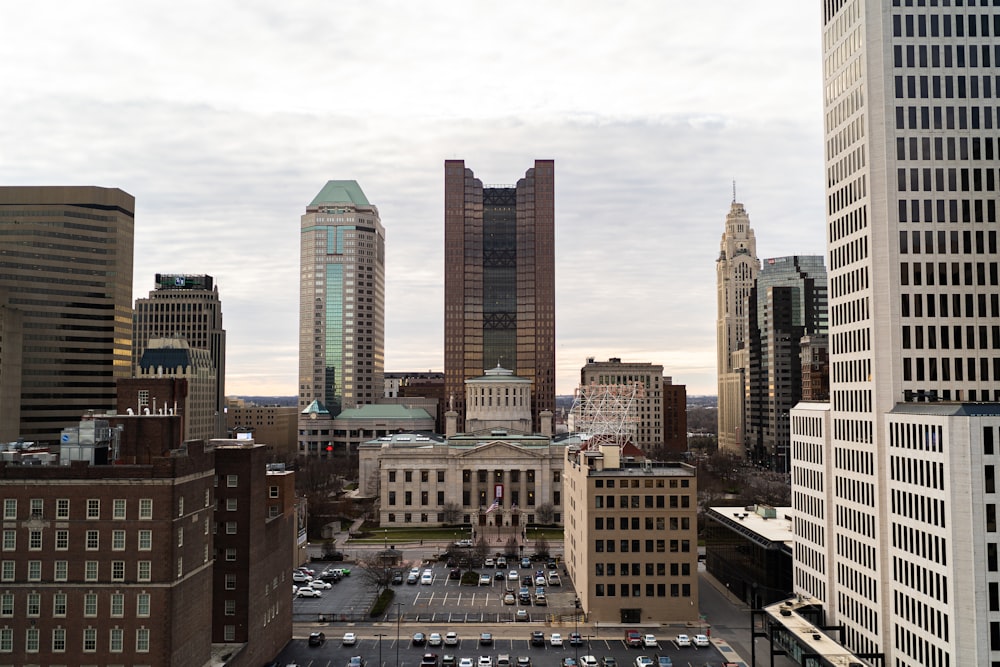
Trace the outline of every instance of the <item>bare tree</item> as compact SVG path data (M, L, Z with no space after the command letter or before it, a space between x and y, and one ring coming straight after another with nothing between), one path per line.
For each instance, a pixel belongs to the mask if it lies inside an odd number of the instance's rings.
M481 535L473 547L473 562L477 562L481 565L484 560L490 552L490 547L484 538Z
M365 587L374 590L378 596L390 585L392 576L392 564L388 554L383 551L377 551L359 558L358 564L359 575Z
M509 556L516 556L518 552L518 541L516 537L512 536L507 540L505 545L505 549L504 553Z
M535 514L536 520L539 524L546 525L551 525L554 521L554 506L550 503L543 503L536 508Z
M550 546L548 541L543 537L538 537L534 543L534 551L536 556L542 558L548 558L549 556Z
M462 516L462 509L457 503L447 503L442 507L443 519L444 523L450 525L455 525L460 523Z

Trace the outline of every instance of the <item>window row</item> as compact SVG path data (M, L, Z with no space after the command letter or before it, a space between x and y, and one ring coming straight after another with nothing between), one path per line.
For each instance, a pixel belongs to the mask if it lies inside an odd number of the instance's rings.
M669 522L669 530L690 530L690 517L666 517L662 516L650 517L616 517L611 516L607 517L594 517L594 530L666 530Z
M594 575L599 577L624 576L638 577L643 576L657 576L662 577L667 576L667 564L662 562L633 563L625 562L620 563L612 562L596 562L594 566ZM670 576L691 576L691 563L670 563Z
M90 618L97 617L99 613L99 596L95 593L87 593L82 596L81 610L70 610L67 593L57 592L51 595L51 617L65 617L71 612L76 615L82 612L82 616ZM32 592L24 595L24 615L31 618L43 616L43 598L41 594ZM110 593L106 601L109 616L115 618L126 617L126 596L121 593ZM0 617L14 617L16 613L16 599L14 593L5 592L0 595ZM150 617L150 593L141 592L135 595L134 614L139 617Z
M598 478L594 480L595 482L595 488L606 488L610 489L615 488L617 483L618 488L665 488L665 482L669 480L668 488L689 488L690 484L690 479L676 479L664 480L663 478L647 479L606 479Z
M916 286L926 285L931 286L937 285L944 286L996 286L1000 277L997 262L925 262L901 262L899 275L900 279L900 285L906 286L912 284Z
M957 129L965 130L994 129L994 106L958 106L897 106L895 112L895 130L953 130ZM1000 106L995 113L1000 121ZM978 96L978 86L976 86L976 96Z
M978 360L979 374L979 380L977 380L977 359L972 357L957 357L953 360L949 357L942 357L939 362L937 357L919 358L903 357L903 381L944 381L975 382L980 381L985 382L989 381L989 373L990 359L982 358ZM997 400L988 398L991 392L987 389L983 389L980 398L973 398L974 394L970 394L967 400L971 401L980 400L984 401ZM1000 358L993 358L993 378L1000 378ZM937 397L942 400L953 400L940 395ZM1000 389L996 389L993 393L1000 396ZM954 400L963 400L956 396Z
M641 497L637 495L617 495L619 509L638 509L642 508L649 509L668 507L672 509L687 508L691 507L691 495L672 495L668 496L658 495L646 495ZM606 508L613 509L616 505L616 495L594 495L595 508L599 509Z
M67 638L67 630L63 628L54 628L49 632L51 652L60 653L73 649L68 647ZM26 653L36 653L40 651L42 630L35 628L30 628L25 631L25 636L23 649L17 649ZM120 628L112 628L108 631L108 651L112 653L120 653L125 651L125 630ZM94 628L83 628L82 633L82 641L80 647L84 653L93 653L98 651L98 630ZM135 629L134 642L134 651L138 653L147 653L150 649L150 630L145 628ZM0 628L0 653L11 653L15 652L14 630L10 628Z
M622 553L666 553L667 540L660 539L634 540L623 539L619 540L603 540L597 539L594 544L596 553L613 553L617 550ZM671 539L669 543L669 552L674 553L689 553L691 549L691 540L683 540Z
M76 518L84 518L94 520L104 518L101 513L102 503L101 499L88 499L85 504L85 512L83 517L71 516L71 503L69 499L54 499L54 514L49 516L45 514L45 499L39 498L29 499L27 504L28 512L26 516L18 516L18 498L4 498L3 503L3 520L10 520L51 518L68 520ZM127 511L129 505L125 499L112 499L111 504L111 519L118 520L125 520L129 518ZM153 499L139 499L138 504L138 514L131 518L146 519L153 519Z
M75 582L81 578L87 582L107 581L128 583L126 561L120 560L104 562L106 579L100 579L100 569L101 561L87 561L81 564L74 562L74 572L72 578ZM70 572L69 561L63 560L45 561L52 563L51 581L58 582L70 581ZM37 582L43 581L42 560L29 560L26 564L26 569L22 574L22 581ZM0 563L0 582L18 582L17 561L3 559ZM134 582L149 582L151 578L151 560L140 560L135 562Z
M40 551L45 548L44 531L40 529L25 529L26 537L25 543L29 551ZM53 532L53 541L49 548L53 548L57 551L64 551L69 549L70 541L70 530L60 529ZM135 538L134 547L140 551L149 551L152 547L152 530L138 530L133 533ZM16 551L18 543L18 529L4 529L0 543L3 551ZM127 532L123 530L111 530L110 535L110 547L112 551L124 551L127 547ZM96 530L86 530L83 541L86 550L95 551L100 549L102 531Z
M667 584L663 583L655 584L620 584L622 585L598 583L595 587L595 597L643 597L643 587L645 591L645 597L667 597ZM691 597L691 584L669 584L669 597Z

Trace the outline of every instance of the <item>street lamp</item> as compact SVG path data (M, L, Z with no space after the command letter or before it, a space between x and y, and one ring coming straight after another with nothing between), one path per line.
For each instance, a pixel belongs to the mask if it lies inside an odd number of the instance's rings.
M398 601L395 605L397 609L397 623L396 646L396 667L400 666L399 665L399 647L400 635L399 637L400 629L400 620L402 603Z
M378 639L379 653L379 663L378 667L382 667L382 638L386 636L384 633L379 633L375 635Z

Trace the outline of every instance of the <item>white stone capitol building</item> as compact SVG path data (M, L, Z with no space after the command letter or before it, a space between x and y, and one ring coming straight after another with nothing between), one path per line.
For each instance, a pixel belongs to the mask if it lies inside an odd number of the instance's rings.
M425 525L520 526L536 523L563 523L563 474L566 444L579 444L578 436L552 436L552 413L541 413L542 433L531 434L531 381L498 366L479 377L466 380L466 433L456 434L457 412L446 412L446 434L400 433L365 443L359 446L360 495L379 497L380 522L383 526L416 523ZM496 499L497 508L489 510Z

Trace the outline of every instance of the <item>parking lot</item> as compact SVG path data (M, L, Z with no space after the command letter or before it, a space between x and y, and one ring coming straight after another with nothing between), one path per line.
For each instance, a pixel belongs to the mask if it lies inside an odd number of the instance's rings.
M530 667L561 667L567 657L583 667L584 656L593 656L601 667L605 664L605 658L613 658L617 667L640 667L636 660L641 656L649 657L657 667L659 657L669 658L674 667L717 666L722 664L722 655L714 648L678 647L671 637L658 637L657 647L631 648L625 646L621 629L580 629L582 638L581 646L571 646L568 638L574 627L548 628L544 626L508 626L501 630L466 627L450 628L445 623L424 625L409 623L398 626L394 623L367 627L349 627L331 626L325 629L326 641L319 647L309 647L304 639L292 641L279 656L279 665L293 664L302 667L346 667L351 656L361 656L366 667L419 667L425 654L435 654L438 667L445 656L453 656L456 666L462 658L470 658L478 667L480 655L490 657L492 667L497 667L498 656L509 655L513 667L517 666L518 657L530 658ZM443 635L453 628L459 635L457 646L438 646L414 645L411 638L419 631L426 636L436 632ZM344 647L341 640L345 632L353 632L357 634L356 644ZM543 631L544 646L532 646L531 631ZM481 646L479 636L481 631L489 631L493 635L491 644ZM552 646L550 641L553 630L563 636L563 646Z

